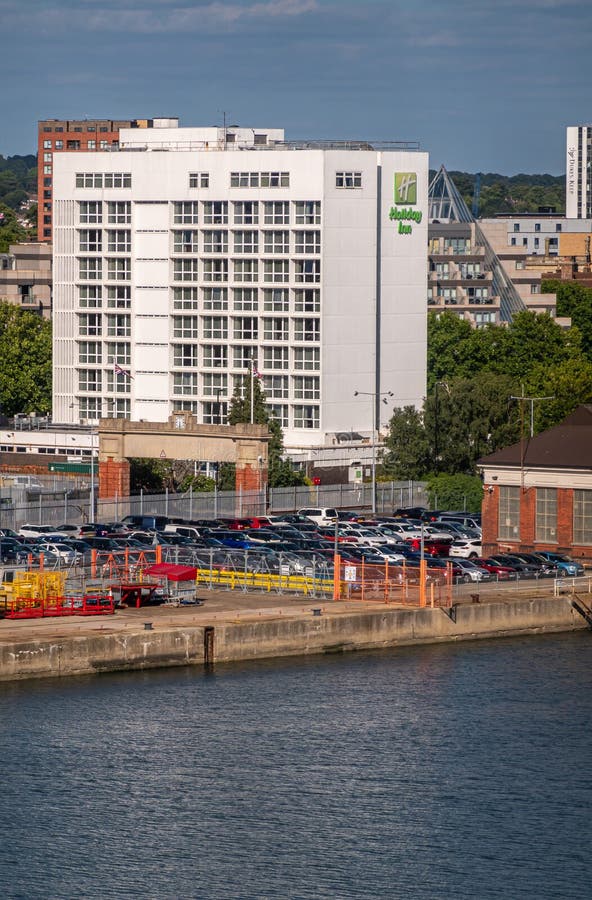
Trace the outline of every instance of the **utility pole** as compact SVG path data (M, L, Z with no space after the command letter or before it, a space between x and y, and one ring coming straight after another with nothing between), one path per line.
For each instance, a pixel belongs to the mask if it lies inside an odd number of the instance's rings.
M555 399L554 396L536 397L526 397L524 391L524 386L522 383L521 387L522 391L522 395L511 395L510 399L520 402L520 442L521 446L520 457L521 485L522 490L524 493L524 472L525 450L524 421L524 402L530 402L530 438L534 437L534 403Z

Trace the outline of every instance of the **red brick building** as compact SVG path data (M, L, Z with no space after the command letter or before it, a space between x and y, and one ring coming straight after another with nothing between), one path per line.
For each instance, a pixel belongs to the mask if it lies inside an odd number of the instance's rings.
M560 424L536 436L498 451L480 460L479 465L484 475L483 524L483 555L503 550L530 552L540 550L567 552L577 559L592 559L592 405L581 405Z
M143 128L151 126L152 120L52 120L38 121L38 241L51 242L52 237L53 165L53 154L57 152L98 151L108 151L119 147L119 131L123 128Z

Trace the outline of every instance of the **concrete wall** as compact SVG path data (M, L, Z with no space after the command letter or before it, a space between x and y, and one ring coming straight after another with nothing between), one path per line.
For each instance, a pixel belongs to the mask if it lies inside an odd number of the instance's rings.
M222 662L392 647L401 645L508 636L549 631L565 631L586 628L585 621L572 609L569 597L517 600L479 605L461 605L452 609L452 618L442 609L381 610L332 616L330 605L322 616L271 619L235 624L218 624L214 626L213 661ZM65 638L0 646L0 680L12 680L36 677L47 677L198 664L204 664L205 627L181 627L130 634L95 634L84 637Z

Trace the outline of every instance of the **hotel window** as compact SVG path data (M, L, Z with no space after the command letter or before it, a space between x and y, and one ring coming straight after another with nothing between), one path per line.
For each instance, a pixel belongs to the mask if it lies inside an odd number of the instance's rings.
M336 172L336 188L362 188L362 172Z
M203 375L202 384L202 392L203 396L212 397L226 396L228 389L228 377L226 373L207 373Z
M131 392L131 384L130 377L124 373L112 371L106 371L106 391L110 393L127 394Z
M225 317L215 317L207 316L202 318L202 337L208 339L219 339L226 340L228 337L228 319Z
M131 414L131 403L129 399L120 398L114 399L109 398L107 401L107 418L130 418Z
M287 347L263 347L263 367L266 369L276 369L285 370L288 368L289 360L289 351Z
M228 307L228 289L221 287L209 287L203 289L203 308L207 310L226 310Z
M101 342L83 342L78 343L78 357L79 363L92 364L100 364L102 360L102 346Z
M258 224L259 219L258 202L256 201L238 201L233 203L234 213L234 224L251 225Z
M320 419L318 406L310 405L294 405L294 428L299 428L312 429L319 428Z
M267 282L284 283L289 281L289 260L264 260L264 281Z
M99 141L99 148L100 150L104 150L108 149L109 145L108 141L104 139L103 139Z
M131 365L131 344L128 342L109 342L106 344L107 364Z
M294 368L297 370L301 370L318 371L320 368L320 348L306 348L296 348L293 350L294 358Z
M499 489L498 537L503 540L519 540L520 536L520 486L506 486L502 485Z
M67 150L80 150L81 148L81 144L80 140L76 140L72 139L73 140L67 140L66 145Z
M264 310L274 312L289 312L289 293L288 289L280 288L276 288L272 289L264 289Z
M233 291L233 307L235 311L256 311L258 308L258 288L235 288Z
M228 404L224 402L215 401L217 402L205 402L201 405L203 410L202 419L204 424L225 424L227 419L228 411ZM217 391L214 396L218 396Z
M202 366L206 368L227 368L228 362L228 348L224 345L204 345L202 348Z
M60 151L63 150L63 140L59 139L55 141L55 149Z
M557 543L557 490L553 488L536 488L536 535L535 540L550 543Z
M228 282L228 259L207 259L203 261L203 282Z
M175 202L173 209L174 210L173 219L175 224L197 224L199 219L199 205L198 201L185 201L181 202Z
M87 150L92 151L96 150L96 140L88 140L87 145Z
M255 317L242 317L233 319L233 338L236 340L257 340L258 336L258 319Z
M197 339L198 335L198 316L173 316L173 336L176 338Z
M263 318L263 336L265 340L284 341L289 341L289 320L286 318Z
M131 188L131 173L105 173L104 178L104 184L105 188Z
M174 373L173 378L173 393L176 395L194 395L197 393L198 385L198 377L196 373Z
M129 281L131 278L131 260L128 258L107 258L108 270L107 277L109 280L124 281Z
M267 410L270 416L276 420L281 426L283 428L289 427L289 409L288 405L281 404L267 403Z
M203 220L205 224L227 224L228 220L228 201L205 201L203 207Z
M80 418L86 420L98 420L101 416L101 398L93 398L95 397L88 398L84 397L79 399L78 404Z
M236 231L234 234L234 253L257 254L259 245L258 235L258 231Z
M47 163L51 163L52 159L52 153L50 152L46 152L43 154L44 162Z
M296 376L294 379L294 394L295 398L299 399L316 400L320 399L320 380L318 376Z
M264 232L264 254L288 254L290 249L290 233L287 231L268 231Z
M89 314L79 314L78 319L79 324L78 331L79 335L86 336L100 336L102 333L102 318L101 314L91 313Z
M226 231L222 230L207 230L203 232L204 249L204 253L227 253L228 249L228 235Z
M295 252L298 254L318 254L321 250L321 242L320 231L314 230L316 231L295 231Z
M93 280L97 281L102 279L102 262L101 258L94 257L88 258L83 257L78 260L79 264L79 280Z
M320 260L299 260L295 262L295 278L296 282L305 282L320 283Z
M108 222L112 224L131 224L131 203L128 201L110 201L107 203L108 215Z
M259 172L231 172L230 177L230 187L241 187L245 188L252 187L259 187Z
M297 341L316 342L320 342L320 320L316 318L304 318L294 320L294 339Z
M173 365L176 367L182 367L197 368L198 362L198 346L195 344L173 344Z
M173 262L173 281L198 281L198 260L194 259L175 259Z
M189 187L193 189L196 188L209 188L209 173L189 173Z
M238 369L249 369L252 361L256 367L257 365L257 347L241 345L233 347L233 368ZM243 376L239 376L237 383L240 388L243 384L242 380Z
M115 286L107 286L108 307L122 309L131 307L131 286L117 285Z
M198 308L198 289L193 287L187 287L183 288L173 288L173 309L192 310Z
M185 230L183 231L174 231L173 233L174 245L173 243L175 253L194 253L198 252L198 236L199 232L196 230Z
M573 543L582 545L592 544L592 491L582 490L574 490L573 497Z
M46 149L51 150L52 146L52 141L50 140L44 140L43 145L44 149Z
M233 260L233 278L235 282L258 282L258 260L250 259L246 260Z
M79 307L94 308L101 307L102 303L102 287L99 285L81 285L79 288Z
M263 379L264 389L266 396L271 399L288 399L289 395L289 383L288 376L282 375L265 375Z
M108 252L128 253L131 252L131 232L126 230L111 230L107 232L108 238Z
M299 289L294 291L295 301L295 312L315 313L320 311L320 290L312 288L314 289Z
M129 315L117 314L112 315L107 315L107 332L109 336L128 337L131 335L131 320Z
M78 370L79 380L78 389L81 391L97 393L101 391L102 387L102 375L101 370L90 370Z
M264 223L268 225L286 225L290 223L290 205L288 201L269 201L264 203Z
M102 230L81 230L79 233L79 248L81 251L94 252L100 252L102 249Z
M321 205L320 201L297 201L295 204L295 224L317 225L321 223Z
M79 204L79 219L81 224L98 224L102 222L102 203L99 201L81 201Z
M260 185L262 188L267 187L289 187L290 183L289 174L288 172L260 172Z

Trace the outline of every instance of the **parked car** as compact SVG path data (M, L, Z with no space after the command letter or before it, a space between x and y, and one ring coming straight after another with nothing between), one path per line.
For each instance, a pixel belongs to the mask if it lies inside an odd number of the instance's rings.
M480 537L476 539L464 540L459 539L452 542L449 553L451 557L457 557L469 559L474 559L482 556L482 542Z
M494 577L492 573L485 568L468 559L454 559L455 564L461 568L462 574L459 580L466 582L476 582L491 581Z
M480 567L484 568L494 575L499 580L517 580L519 576L518 572L514 567L500 563L491 558L477 558L472 561Z
M59 531L55 526L45 525L24 524L19 530L20 535L27 538L34 538L54 536L58 536L58 538L66 537L65 533Z
M571 576L571 577L585 575L585 570L583 565L564 554L560 554L548 551L539 551L537 555L549 561L554 568L557 574Z
M338 517L336 509L332 508L312 508L303 508L298 510L298 515L304 517L317 525L325 525L334 524Z

